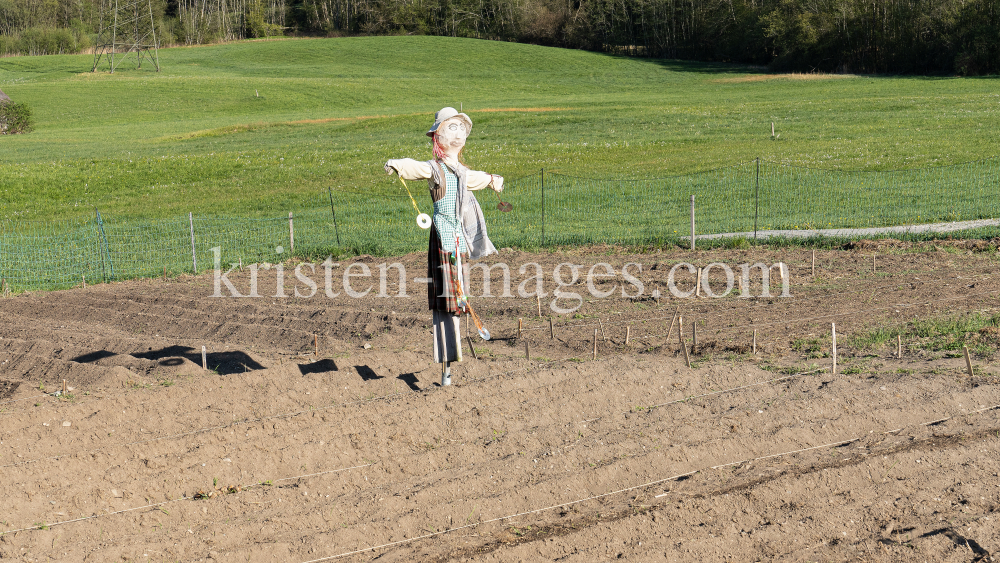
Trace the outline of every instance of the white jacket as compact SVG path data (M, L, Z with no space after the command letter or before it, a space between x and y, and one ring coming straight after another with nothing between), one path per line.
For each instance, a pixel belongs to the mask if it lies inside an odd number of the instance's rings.
M491 187L502 187L503 177L472 170L458 163L449 164L459 181L459 192L456 201L456 216L461 218L470 258L477 259L498 252L488 237L486 226L481 207L471 191ZM418 161L411 159L394 159L386 162L386 171L395 170L403 180L414 180L427 179L433 201L443 196L442 187L446 185L439 162L435 160L427 161Z

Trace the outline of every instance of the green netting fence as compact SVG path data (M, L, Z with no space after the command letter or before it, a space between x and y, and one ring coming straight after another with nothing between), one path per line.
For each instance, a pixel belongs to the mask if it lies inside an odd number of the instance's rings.
M502 198L515 205L512 213L499 213L493 193L478 192L491 236L497 246L533 247L601 243L641 245L676 243L690 233L690 197L695 195L698 234L786 229L861 228L1000 218L1000 157L950 166L896 171L843 171L806 168L755 160L703 172L652 179L592 179L545 171L508 181ZM380 194L333 190L318 195L313 205L271 218L188 216L149 220L95 214L70 221L52 222L7 222L0 225L0 277L8 290L61 289L89 283L203 271L214 268L213 248L218 247L222 264L276 262L294 255L320 259L330 253L394 255L427 249L427 232L417 226L410 200L402 191ZM418 203L426 213L432 206L417 182Z

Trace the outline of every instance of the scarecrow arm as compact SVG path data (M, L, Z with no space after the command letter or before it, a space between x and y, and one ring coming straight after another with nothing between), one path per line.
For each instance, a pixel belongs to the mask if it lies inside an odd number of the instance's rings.
M396 171L403 180L418 180L431 178L431 168L428 162L424 161L418 161L407 158L405 159L398 159L388 160L384 166L389 175Z
M471 190L478 190L489 187L500 193L503 189L503 177L479 171L470 170L467 175L467 187Z

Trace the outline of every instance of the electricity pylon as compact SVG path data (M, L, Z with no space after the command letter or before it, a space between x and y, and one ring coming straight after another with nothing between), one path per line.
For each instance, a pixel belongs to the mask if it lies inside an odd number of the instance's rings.
M92 72L96 71L103 56L109 61L111 73L135 52L137 68L141 68L142 60L147 57L159 73L157 43L155 33L155 24L150 0L102 0L101 7L100 27Z

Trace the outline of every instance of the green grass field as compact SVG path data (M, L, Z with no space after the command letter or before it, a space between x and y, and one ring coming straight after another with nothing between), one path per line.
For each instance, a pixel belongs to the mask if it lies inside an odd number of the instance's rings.
M431 146L423 134L439 107L460 104L476 123L465 157L473 167L515 178L544 169L573 175L600 178L653 178L711 169L761 157L771 162L850 170L885 170L959 163L996 155L1000 118L1000 83L994 78L908 78L849 76L773 76L749 67L635 59L519 44L436 37L374 37L264 41L160 50L161 73L147 69L91 74L92 55L0 58L0 88L17 101L29 102L35 112L36 132L0 139L0 219L67 219L92 216L94 207L111 216L157 218L182 214L273 216L322 204L327 188L399 196L399 184L384 175L380 163L395 157L429 158ZM520 202L516 181L506 196L521 210ZM771 140L771 122L780 136Z

